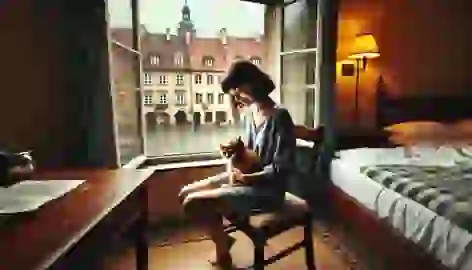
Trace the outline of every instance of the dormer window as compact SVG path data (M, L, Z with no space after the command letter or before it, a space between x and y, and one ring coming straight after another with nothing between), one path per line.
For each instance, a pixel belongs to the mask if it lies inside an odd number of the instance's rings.
M157 55L151 55L149 59L151 65L159 65L160 59L161 58Z
M260 65L261 63L261 59L258 57L251 57L250 60L254 65Z
M204 66L208 67L212 67L214 64L214 58L210 56L204 56L203 58L203 62Z
M175 65L178 65L179 66L183 64L183 57L182 53L178 52L179 53L175 53L174 56L174 61Z

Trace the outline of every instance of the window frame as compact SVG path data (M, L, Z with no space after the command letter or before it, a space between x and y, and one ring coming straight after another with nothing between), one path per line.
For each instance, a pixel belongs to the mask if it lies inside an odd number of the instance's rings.
M182 66L183 64L183 54L180 52L175 52L174 57L173 55L174 59L174 65L178 66Z
M146 94L144 94L143 99L143 101L144 105L150 106L148 105L153 105L153 95L148 93Z
M159 85L167 85L169 84L168 75L159 75Z
M160 63L160 56L158 55L150 55L149 57L149 61L150 65L154 66L158 66ZM154 60L156 61L153 61Z
M111 28L109 23L110 19L110 11L108 2L105 1L107 37L108 47L108 53L109 63L112 63L112 46L118 46L132 55L134 60L133 63L134 68L137 73L135 77L136 103L135 105L137 110L136 121L137 121L139 146L138 155L125 164L122 161L122 150L120 146L120 139L119 124L116 116L117 112L117 104L116 99L118 99L116 92L112 87L116 87L111 83L111 95L113 122L113 129L116 158L116 163L118 167L126 167L140 159L144 159L146 156L146 140L147 142L144 109L143 70L142 65L143 61L143 57L140 45L140 31L139 8L139 0L128 0L130 5L132 26L132 46L125 45L112 38L111 32ZM113 82L113 74L109 70L109 80ZM159 56L157 56L158 63L160 59Z
M157 104L162 105L168 105L168 93L163 93L163 92L159 94L159 103Z
M199 85L203 84L203 75L201 73L197 73L196 75L195 73L194 82L197 85Z
M213 67L214 65L215 59L211 56L203 56L203 65L206 67Z
M178 72L178 74L177 72L175 77L176 81L176 85L181 86L185 85L185 78L183 73Z
M280 31L280 50L279 54L280 70L279 77L280 75L280 99L283 103L283 89L284 67L283 63L284 57L288 57L292 56L301 55L316 54L317 50L317 42L309 40L309 32L303 34L308 37L307 48L301 48L286 50L284 50L285 14L285 9L291 5L298 2L303 1L307 4L307 8L311 14L318 14L315 9L314 11L310 9L317 7L316 2L314 6L310 6L310 0L295 0L280 6L281 14L279 23ZM308 98L313 98L313 104L307 104L307 110L306 112L308 117L308 111L312 105L313 109L312 116L313 121L308 121L312 119L305 119L304 124L310 127L315 127L319 121L319 116L316 115L316 108L319 107L318 99L316 98L317 94L316 84L315 82L317 78L315 76L313 83L305 82L303 88L305 91L306 101L308 101Z
M195 93L195 104L200 105L198 104L203 104L203 94L201 93ZM197 98L198 97L200 98Z
M223 93L218 93L218 97L217 100L218 98L218 103L219 105L223 105L225 102L225 94Z
M213 105L214 103L214 93L207 93L207 102L209 105Z
M206 80L207 85L212 85L216 84L214 82L214 75L212 74L207 74L206 79Z
M255 65L260 66L261 64L261 58L256 56L252 56L251 58L250 56L250 61Z
M179 90L177 91L176 91L175 95L175 99L176 105L181 106L185 105L185 91L183 90ZM180 97L182 98L179 98Z
M143 84L146 85L151 85L153 84L152 79L152 74L148 72L143 72Z

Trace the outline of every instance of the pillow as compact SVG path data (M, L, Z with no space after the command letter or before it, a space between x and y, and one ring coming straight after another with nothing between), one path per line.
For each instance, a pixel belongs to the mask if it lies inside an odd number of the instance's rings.
M448 127L438 122L430 121L411 121L392 125L388 127L384 128L384 130L389 132L390 134L389 140L394 143L402 145L413 145L418 143L425 142L429 143L433 145L441 145L447 140L449 132Z

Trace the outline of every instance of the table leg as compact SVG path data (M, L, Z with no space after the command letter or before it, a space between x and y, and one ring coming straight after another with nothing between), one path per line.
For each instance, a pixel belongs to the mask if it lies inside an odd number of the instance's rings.
M141 203L140 216L138 219L136 226L135 242L136 262L136 270L148 270L149 258L148 250L149 246L147 234L148 224L148 202L147 204L148 199L147 192L146 183L143 183L144 186L141 189L139 196Z

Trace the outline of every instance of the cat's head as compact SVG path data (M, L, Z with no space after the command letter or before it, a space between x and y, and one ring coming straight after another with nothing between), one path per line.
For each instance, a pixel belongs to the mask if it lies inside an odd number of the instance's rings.
M5 152L0 152L0 185L7 184L19 180L26 179L34 170L34 162L31 155L31 152L19 152L15 153Z
M230 158L245 150L245 147L244 142L241 137L242 136L238 136L238 137L225 144L220 144L220 151L224 158Z
M26 166L32 163L33 160L31 155L31 151L28 151L24 152L11 153L7 152L0 152L0 162L2 166L10 168L12 167L21 166Z

